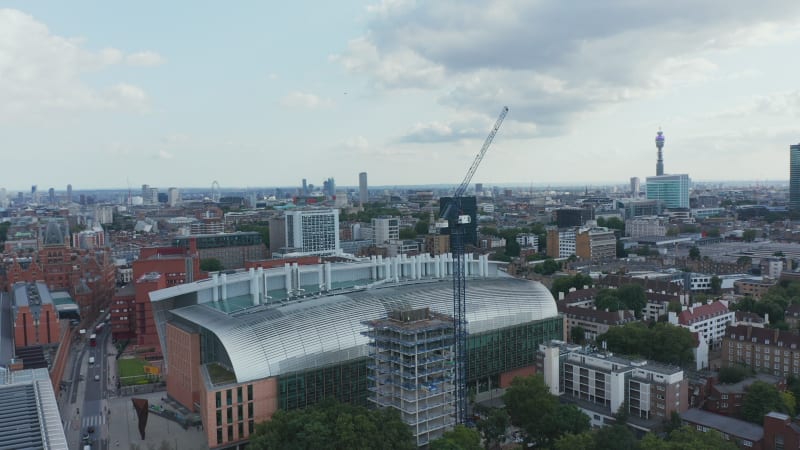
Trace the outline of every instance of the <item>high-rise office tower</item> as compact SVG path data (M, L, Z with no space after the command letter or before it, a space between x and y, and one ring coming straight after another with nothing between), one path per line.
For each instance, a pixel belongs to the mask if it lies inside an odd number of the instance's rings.
M52 205L56 203L55 191L54 188L50 187L48 193L48 202L51 206Z
M368 195L367 174L366 172L361 172L359 175L359 201L361 206L365 205L369 199Z
M481 183L475 183L475 193L477 194L481 194L483 191L483 184Z
M650 177L646 178L647 199L652 200L659 200L668 208L689 208L689 189L691 181L688 174L675 174Z
M796 211L800 210L800 143L798 144L790 145L790 181L789 204L790 210Z
M68 183L67 188L66 201L68 204L72 203L72 185Z
M307 181L304 177L302 180L302 190L301 194L304 196L308 195L308 188Z
M663 137L663 133L660 128L655 139L656 146L658 150L657 157L656 176L664 175L663 158L663 148L665 140L664 135Z
M631 177L630 180L631 192L631 196L635 198L639 196L638 195L640 191L640 179L637 177Z

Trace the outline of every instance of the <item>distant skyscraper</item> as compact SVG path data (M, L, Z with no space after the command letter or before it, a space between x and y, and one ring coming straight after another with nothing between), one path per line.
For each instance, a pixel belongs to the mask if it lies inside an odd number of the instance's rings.
M172 187L168 189L168 204L171 208L172 207L176 206L180 201L180 192L178 188Z
M68 204L72 203L72 186L73 185L69 184L67 186L67 194L66 201Z
M368 193L367 174L366 172L361 172L359 175L359 201L361 206L367 203L369 199Z
M48 203L52 205L56 203L55 191L54 188L50 187L48 193Z
M475 190L476 194L479 194L483 192L483 184L481 183L475 183Z
M689 208L689 193L690 179L687 174L677 174L675 175L665 175L650 177L646 178L647 199L662 201L667 208Z
M659 176L664 175L663 157L663 153L662 153L665 140L664 135L663 137L663 133L660 128L655 139L656 146L658 150L657 157L656 175Z
M37 185L32 185L31 188L31 202L34 203L38 203L38 198Z
M630 180L631 192L631 196L635 198L636 196L637 198L640 191L640 179L637 177L631 177Z
M327 180L323 181L323 192L328 198L332 198L335 197L336 193L335 186L335 182L334 178L328 178Z
M800 210L800 143L798 144L790 145L790 182L789 205L790 209L796 211Z
M308 188L307 181L304 177L302 180L302 190L301 195L305 196L308 195Z

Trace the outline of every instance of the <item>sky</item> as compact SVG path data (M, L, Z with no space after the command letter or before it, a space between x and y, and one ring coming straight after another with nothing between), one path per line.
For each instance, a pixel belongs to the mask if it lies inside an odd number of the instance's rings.
M19 189L77 188L204 187L216 180L222 187L297 186L303 178L316 185L333 176L338 186L357 186L359 172L368 172L369 185L459 184L504 106L510 111L472 181L487 184L627 183L629 178L655 175L655 135L660 126L665 136L665 173L687 173L695 180L788 180L789 145L800 142L800 3L796 0L707 0L567 2L554 0L320 1L268 2L147 1L127 2L41 0L0 2L0 188Z

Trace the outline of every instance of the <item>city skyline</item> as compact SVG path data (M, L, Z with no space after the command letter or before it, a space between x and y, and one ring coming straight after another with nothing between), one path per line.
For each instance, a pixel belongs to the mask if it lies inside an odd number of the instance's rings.
M287 4L278 7L253 3L237 10L177 2L163 5L156 11L139 4L122 5L7 2L0 12L0 27L6 35L0 43L0 134L7 168L2 188L23 192L33 184L62 191L71 183L77 190L183 186L202 187L217 179L222 186L296 186L304 177L317 186L331 176L342 187L359 186L358 173L367 171L372 185L456 185L479 149L498 111L507 104L511 112L474 179L487 185L626 184L630 177L654 176L656 131L661 127L665 134L664 171L668 174L688 173L693 180L789 180L789 146L800 141L800 90L796 89L790 56L800 47L800 3L777 0L761 4L738 0L723 10L711 1L646 5L612 1L575 10L559 3L508 2L484 4L344 1L329 5Z

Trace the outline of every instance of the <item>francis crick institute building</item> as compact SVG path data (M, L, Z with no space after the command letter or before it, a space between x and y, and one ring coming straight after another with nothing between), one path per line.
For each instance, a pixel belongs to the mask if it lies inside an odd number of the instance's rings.
M385 258L375 257L362 261L308 265L287 264L283 267L213 275L208 279L155 291L149 293L164 358L168 396L201 415L210 449L235 448L247 442L257 423L270 419L277 410L291 410L313 405L328 397L363 406L378 405L396 407L412 429L418 444L424 445L454 424L452 369L453 349L449 333L453 307L451 255ZM541 283L511 278L485 256L467 255L465 270L467 276L468 388L477 393L507 387L515 376L534 374L539 344L563 337L563 319L558 315L554 298Z

